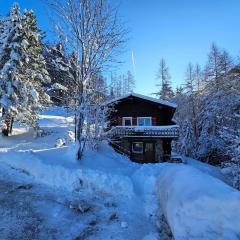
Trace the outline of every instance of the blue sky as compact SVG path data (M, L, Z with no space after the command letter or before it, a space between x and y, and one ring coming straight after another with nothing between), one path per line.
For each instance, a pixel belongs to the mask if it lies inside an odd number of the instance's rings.
M119 67L119 73L123 73L129 70L134 71L132 63L132 51L134 55L136 74L136 92L148 95L155 91L156 75L159 61L163 56L168 64L174 87L184 82L184 73L187 65L190 61L193 63L199 62L203 66L206 61L211 43L214 42L220 47L227 49L236 58L240 53L240 0L136 0L121 0L120 9L120 14L126 26L130 31L129 36L129 40L126 47L126 51L123 55L122 60L126 62ZM49 15L41 0L22 0L18 1L22 9L27 8L32 8L37 15L40 27L47 32L52 31L52 27L49 21ZM5 15L14 1L10 0L0 0L0 14Z

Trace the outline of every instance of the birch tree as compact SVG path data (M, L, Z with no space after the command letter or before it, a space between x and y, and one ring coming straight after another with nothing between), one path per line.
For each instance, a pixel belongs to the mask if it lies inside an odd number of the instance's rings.
M93 77L99 72L109 63L113 61L115 56L119 53L119 48L124 42L125 31L122 27L117 16L117 9L113 8L106 0L65 0L67 1L56 0L50 1L50 6L55 10L56 16L60 22L59 27L61 34L65 36L69 48L75 51L76 55L77 76L74 83L75 87L75 91L73 95L75 104L76 126L77 158L79 161L82 157L86 143L86 138L84 138L84 123L85 125L85 129L89 129L87 119L90 112L92 96L94 93L91 82Z

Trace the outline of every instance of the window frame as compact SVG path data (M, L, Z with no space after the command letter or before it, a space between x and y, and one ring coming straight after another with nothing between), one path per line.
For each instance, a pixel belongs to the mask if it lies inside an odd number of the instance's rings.
M132 117L122 117L122 126L132 126L132 121L133 123L132 118ZM131 125L125 125L125 120L130 120L131 121Z
M152 117L137 117L137 126L153 126L152 123ZM145 118L150 119L150 125L139 125L139 120L143 118L145 119L147 119Z
M132 142L132 153L137 154L143 154L144 152L144 142ZM136 151L133 149L133 145L136 144L140 144L138 143L142 144L142 150L140 151Z

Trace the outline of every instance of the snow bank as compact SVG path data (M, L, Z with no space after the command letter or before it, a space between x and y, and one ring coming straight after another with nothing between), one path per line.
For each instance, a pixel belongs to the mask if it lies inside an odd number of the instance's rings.
M53 187L62 188L69 191L81 191L96 192L104 194L117 195L122 195L126 197L132 197L133 193L133 186L129 177L115 174L106 173L101 171L84 168L82 169L80 164L77 162L69 161L69 152L64 148L55 148L42 151L33 151L5 153L1 153L0 161L7 163L13 167L27 171L40 182Z
M240 233L240 192L232 188L221 181L210 176L192 167L178 164L173 164L171 165L166 165L159 173L157 184L157 189L160 205L167 219L173 234L176 240L183 239L206 239L210 240L221 239L239 239Z
M193 167L209 175L219 179L228 184L231 185L231 183L227 177L221 172L221 169L222 168L211 165L208 164L192 158L183 156L182 158L183 158L184 163Z

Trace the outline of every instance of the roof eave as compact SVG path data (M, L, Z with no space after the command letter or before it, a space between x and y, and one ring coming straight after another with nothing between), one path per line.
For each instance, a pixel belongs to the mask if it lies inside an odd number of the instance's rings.
M170 101L159 99L157 99L150 97L139 94L134 93L130 93L121 97L115 98L111 100L105 102L105 105L113 104L114 103L122 100L123 99L127 98L131 96L143 99L163 105L176 109L177 108L177 104L169 102Z

